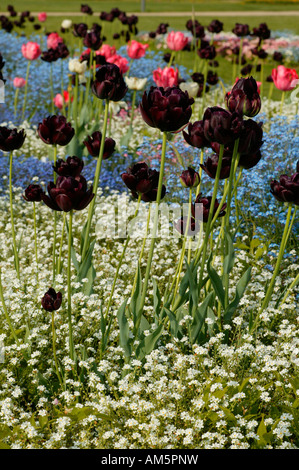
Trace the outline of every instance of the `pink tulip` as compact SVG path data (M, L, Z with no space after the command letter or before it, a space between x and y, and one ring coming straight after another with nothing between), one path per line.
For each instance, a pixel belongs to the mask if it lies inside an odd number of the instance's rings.
M285 66L281 65L280 64L277 68L272 70L272 78L276 88L282 91L289 91L295 88L297 83L298 77L298 75L295 69L286 68Z
M122 74L124 74L129 68L127 59L119 55L116 54L111 56L106 59L108 63L112 63L118 66Z
M146 51L146 49L150 46L147 44L143 44L135 40L130 41L130 44L128 44L127 49L128 56L132 59L139 59L143 57L145 55Z
M188 43L189 39L181 32L179 32L171 31L168 35L166 40L168 48L174 51L178 51L183 49Z
M22 45L22 46L21 50L24 57L29 60L35 60L40 56L41 52L41 50L39 44L35 42L29 42L27 43Z
M69 95L68 91L63 91L63 96L59 93L55 96L53 100L54 104L57 108L62 109L63 107L63 103L68 104L69 102Z
M13 81L13 86L16 88L23 88L25 85L26 84L26 80L20 77L15 77Z
M162 88L177 86L178 84L178 70L170 67L166 67L163 69L159 68L153 71L153 79L158 87L164 87Z
M47 47L48 49L52 48L53 49L57 49L59 43L63 43L64 42L62 37L59 36L58 33L54 32L50 34L49 35L47 38Z
M115 55L116 53L116 48L107 44L103 44L99 50L99 54L104 56L106 60L106 62L108 58Z
M43 22L45 22L47 18L47 14L46 12L42 12L38 14L38 21Z

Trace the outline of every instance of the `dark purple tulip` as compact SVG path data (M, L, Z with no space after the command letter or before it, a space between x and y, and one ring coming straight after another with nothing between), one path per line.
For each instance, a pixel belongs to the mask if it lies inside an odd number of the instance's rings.
M204 82L204 75L202 73L198 72L194 72L191 76L192 80L195 82L199 84L203 84Z
M271 32L266 23L261 23L258 28L253 28L253 30L252 35L255 36L259 37L261 39L266 40L264 39L269 39L271 35Z
M41 139L47 144L52 145L56 145L65 146L70 142L73 137L75 133L74 129L64 116L52 115L44 119L38 126L38 134Z
M261 99L259 94L257 85L256 80L252 77L248 78L241 78L236 82L231 91L226 94L225 98L227 106L230 112L237 112L244 115L248 117L252 117L256 116L259 112L261 108Z
M192 112L191 106L194 102L194 99L189 97L188 93L181 90L178 86L165 88L152 86L148 92L144 92L140 106L141 114L144 120L149 126L160 129L163 132L178 132L184 128L189 122Z
M42 189L40 185L35 184L31 184L26 188L24 196L22 197L28 202L40 202L42 199L42 195L44 191Z
M244 24L236 23L235 26L232 31L236 36L241 37L248 36L250 33L249 26L246 24Z
M68 157L67 157L66 161L62 159L59 158L56 163L57 164L53 166L54 171L60 176L69 176L76 177L80 175L83 169L84 165L84 163L82 159L76 156L70 156Z
M136 193L146 193L150 191L158 185L159 173L158 171L150 169L145 162L139 162L128 168L126 172L121 174L122 180L130 190Z
M187 216L183 216L175 222L174 227L181 235L194 236L199 230L199 225L197 221L194 217L190 217L189 221L189 225L187 233L186 233L188 218Z
M149 191L145 193L141 193L141 200L145 202L155 202L157 198L158 189L157 185L156 187ZM162 200L164 197L166 193L166 189L165 185L162 185L161 194L160 200ZM132 195L136 200L138 197L138 193L132 191Z
M167 33L167 28L168 30L169 24L167 23L160 23L157 28L156 32L158 35L162 35Z
M62 301L62 295L59 291L57 294L54 288L50 288L45 294L41 300L42 307L48 312L52 312L59 309L61 305Z
M196 26L200 25L200 23L195 19L196 20L189 19L188 21L187 19L186 25L186 29L192 33Z
M215 179L218 166L219 156L218 154L214 154L210 156L209 155L206 161L202 164L200 165L203 170L213 179ZM231 165L231 157L224 157L223 155L219 179L225 179L229 177Z
M231 143L238 138L243 127L243 120L241 116L237 113L232 113L220 107L216 106L214 107L206 108L203 118L203 124L204 134L207 140L211 142L216 142L225 146Z
M90 31L88 32L87 32L83 40L83 44L88 48L95 50L99 49L102 44L102 39L98 33L94 31Z
M81 210L85 209L94 197L92 185L88 190L87 187L87 183L85 179L81 174L77 177L67 176L58 176L56 183L50 182L48 186L48 191L49 197L45 194L42 195L42 199L47 206L54 210L68 212L72 210Z
M212 20L208 27L208 31L212 33L220 33L223 29L223 23L220 21L216 19L217 20Z
M100 148L102 137L102 133L99 131L95 131L91 136L87 136L86 140L83 143L86 147L88 150L90 155L94 157L98 157L100 152ZM111 138L105 138L104 150L103 157L104 160L109 158L115 150L115 148L116 142Z
M42 52L41 57L40 55L41 60L42 60L49 63L57 61L60 57L60 55L57 49L50 48Z
M283 60L283 56L281 52L277 51L275 51L273 55L273 60L277 61L278 62L282 62Z
M241 154L240 157L238 166L243 168L246 169L250 169L257 165L260 160L261 160L262 156L262 155L259 149L256 153L252 154Z
M200 214L202 214L202 221L206 223L208 220L210 209L212 198L211 196L204 197L203 198L201 194L199 194L196 199L194 205L193 205L191 210L193 218L194 217L196 217L196 204L202 204L202 211L199 211ZM221 208L220 213L219 211L218 217L223 217L225 214L225 210L227 205L225 202ZM219 202L216 198L214 206L213 215L214 216L219 206Z
M285 175L281 175L279 181L272 180L270 184L271 187L270 192L278 201L288 203L294 203L295 205L299 205L299 172L297 172L291 176Z
M198 54L200 58L205 59L211 60L215 58L216 56L216 52L215 47L211 45L208 45L198 50Z
M206 80L208 84L212 85L216 85L218 83L219 79L217 73L211 70L209 70L207 74L207 78Z
M80 24L74 24L74 27L73 32L74 36L84 38L88 30L88 28L87 24L83 23L78 23Z
M11 152L11 151L19 149L23 144L26 136L25 132L23 129L19 130L17 128L11 129L8 128L3 126L0 126L0 149L5 152Z
M180 181L183 187L188 188L193 188L199 185L200 179L199 173L194 170L193 168L189 167L188 168L188 169L183 171L180 176Z
M210 143L206 138L204 134L203 121L196 121L193 123L189 123L187 130L187 132L183 130L183 135L186 142L190 145L194 147L199 148L210 147Z
M69 51L66 45L67 44L62 43L58 43L57 49L56 49L59 56L59 58L63 59L68 57L69 55Z
M245 76L250 74L252 70L253 66L250 64L248 64L241 69L241 74Z
M81 12L89 15L93 15L93 11L91 7L89 5L85 4L81 4L81 8L80 10Z
M96 80L92 81L91 89L95 96L101 99L111 100L116 102L121 100L125 95L128 89L118 66L117 65L108 63L103 65L99 67L96 73L95 79Z
M257 153L260 149L263 143L263 134L262 123L258 123L252 119L244 120L244 125L241 133L239 139L239 143L238 150L240 154L249 155L253 155Z

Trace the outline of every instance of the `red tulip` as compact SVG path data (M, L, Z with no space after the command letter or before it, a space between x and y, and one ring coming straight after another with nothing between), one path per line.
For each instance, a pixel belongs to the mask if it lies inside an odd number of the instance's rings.
M137 41L134 40L133 39L127 47L127 51L128 55L131 59L138 59L144 56L149 45L147 44L143 44Z
M276 87L277 88L282 91L289 91L295 88L298 79L298 75L295 69L286 68L285 66L281 65L280 64L277 68L272 70L272 75L273 81Z

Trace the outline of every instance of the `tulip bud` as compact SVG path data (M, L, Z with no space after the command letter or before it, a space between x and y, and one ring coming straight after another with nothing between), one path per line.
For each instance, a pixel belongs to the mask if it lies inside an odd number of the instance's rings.
M250 33L249 26L246 24L244 24L236 23L235 26L232 31L233 31L233 33L239 37L243 37L249 35Z
M183 171L180 177L180 180L183 187L187 188L193 188L199 185L200 179L198 172L196 172L193 168L189 167L188 168L188 169Z
M102 136L101 132L97 131L95 131L91 136L87 136L86 140L83 143L89 151L90 155L94 157L98 157L99 156L102 137ZM104 160L109 158L115 150L115 148L116 142L111 138L105 138L103 157Z
M28 201L29 202L39 202L43 199L42 198L43 191L40 185L35 184L31 184L26 188L25 193L23 196L24 200Z
M194 147L202 149L202 148L211 146L210 145L210 143L206 138L204 134L203 121L196 121L193 123L189 123L187 130L187 132L183 130L183 135L186 142Z
M42 307L48 312L52 312L59 309L61 305L62 301L62 295L59 291L57 294L54 288L50 288L45 294L41 300Z
M225 98L227 106L230 112L237 112L244 115L249 117L253 117L257 115L261 108L261 99L259 94L256 80L252 77L248 78L241 78L236 82L231 91L232 92L227 93Z
M207 140L211 142L217 142L223 145L227 145L233 142L238 138L240 134L243 127L243 120L241 116L237 113L231 113L220 107L215 106L206 109L203 118L203 124L204 134Z

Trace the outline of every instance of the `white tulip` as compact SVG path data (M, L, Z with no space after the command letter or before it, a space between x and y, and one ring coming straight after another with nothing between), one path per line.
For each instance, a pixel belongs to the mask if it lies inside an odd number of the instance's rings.
M72 26L72 20L68 19L64 19L61 24L61 27L64 29L70 29Z
M84 74L87 68L87 61L80 62L78 58L77 60L76 58L74 59L70 59L68 65L70 72L77 73L81 75Z
M196 98L199 88L199 84L195 82L181 82L179 86L182 91L187 91L189 96L195 98Z
M138 91L143 89L145 87L147 80L147 78L145 78L129 77L125 76L124 78L127 85L129 89Z

